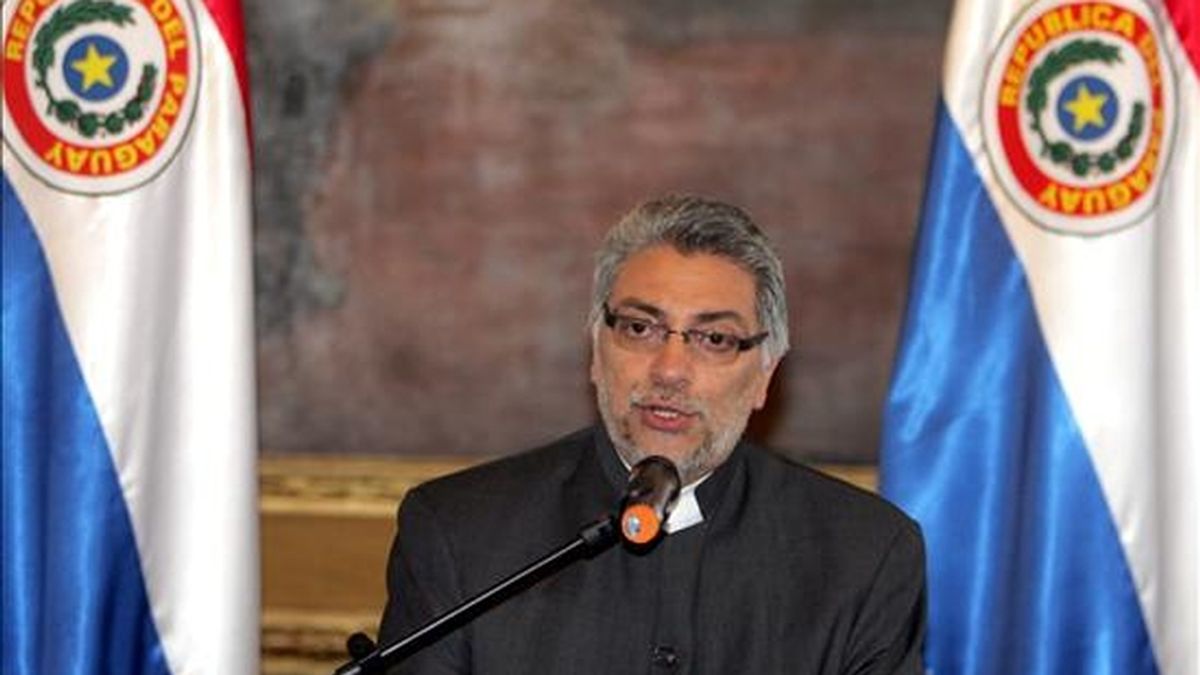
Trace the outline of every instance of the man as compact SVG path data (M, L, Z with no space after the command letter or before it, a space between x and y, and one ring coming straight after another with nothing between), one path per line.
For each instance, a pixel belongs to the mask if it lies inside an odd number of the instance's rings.
M685 488L664 529L669 533L647 551L616 546L560 570L408 659L396 671L408 673L714 673L919 673L924 624L924 561L917 526L882 500L762 450L741 439L750 413L765 403L769 382L789 343L782 266L759 228L737 207L693 197L669 197L639 205L610 232L597 259L591 312L592 376L603 426L582 430L548 446L421 485L405 497L388 570L389 597L380 632L381 642L392 641L575 536L581 527L613 509L627 481L628 469L646 456L663 455L678 465Z

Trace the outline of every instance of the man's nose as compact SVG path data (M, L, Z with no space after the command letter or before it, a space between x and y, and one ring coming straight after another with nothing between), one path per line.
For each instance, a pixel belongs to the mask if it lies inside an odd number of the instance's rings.
M655 384L681 388L690 384L694 367L692 353L692 347L685 341L684 336L678 333L672 333L667 336L665 341L657 351L651 363L650 375Z

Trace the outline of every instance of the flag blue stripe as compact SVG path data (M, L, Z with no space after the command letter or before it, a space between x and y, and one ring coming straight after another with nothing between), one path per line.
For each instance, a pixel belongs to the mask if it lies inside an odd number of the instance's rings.
M129 516L101 426L68 337L45 259L30 219L7 178L3 176L2 307L0 334L2 341L2 490L0 501L0 583L2 587L2 669L6 675L109 673L169 673L151 613Z
M886 414L881 462L883 492L922 524L929 550L930 620L927 660L934 673L985 673L1133 675L1158 672L1127 562L1086 447L1048 353L1022 266L945 106L940 107L901 345Z

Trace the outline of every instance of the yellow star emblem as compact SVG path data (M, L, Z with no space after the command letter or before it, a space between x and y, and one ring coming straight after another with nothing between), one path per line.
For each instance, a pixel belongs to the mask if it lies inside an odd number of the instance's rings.
M109 71L118 58L112 55L103 55L97 50L96 45L93 43L88 45L87 51L84 57L71 63L71 67L82 75L82 88L85 92L97 83L107 87L113 87L113 81Z
M1107 95L1102 93L1094 94L1088 89L1086 84L1081 83L1073 100L1067 102L1063 105L1073 116L1073 131L1078 132L1089 124L1102 128L1105 124L1102 109L1108 99Z

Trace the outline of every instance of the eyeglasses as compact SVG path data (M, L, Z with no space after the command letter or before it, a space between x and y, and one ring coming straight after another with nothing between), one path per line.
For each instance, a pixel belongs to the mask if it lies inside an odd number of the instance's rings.
M764 341L769 333L765 331L749 337L741 337L729 333L697 329L677 330L649 319L614 313L605 302L602 306L605 325L613 330L615 341L619 346L630 351L644 353L653 353L665 345L670 335L678 334L695 355L706 361L714 363L729 363L736 359L739 354L754 348Z

